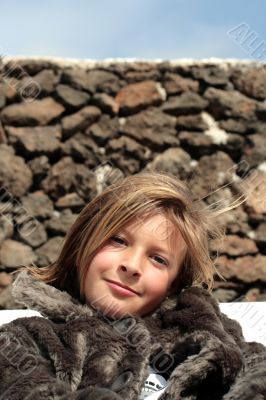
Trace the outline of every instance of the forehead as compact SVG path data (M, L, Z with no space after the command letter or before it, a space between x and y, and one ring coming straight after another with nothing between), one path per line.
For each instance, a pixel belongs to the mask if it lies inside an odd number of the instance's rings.
M176 241L177 239L182 237L177 227L167 216L162 213L158 213L153 215L148 215L136 217L128 223L123 226L122 230L129 233L133 233L141 231L143 235L147 235L157 240L162 241L168 241L172 240Z

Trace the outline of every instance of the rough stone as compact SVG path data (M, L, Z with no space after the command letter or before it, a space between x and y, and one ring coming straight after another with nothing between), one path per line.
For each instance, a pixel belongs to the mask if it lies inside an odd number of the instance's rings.
M86 71L82 69L71 69L73 68L65 70L62 74L61 81L64 84L68 84L74 88L79 90L83 90L88 91L89 89L88 75Z
M198 92L199 89L199 85L198 81L187 78L183 78L183 77L177 74L167 72L164 76L163 81L163 85L168 95L179 94L185 92Z
M0 187L2 186L14 196L19 197L25 194L31 185L32 183L32 173L30 169L26 164L22 158L14 155L11 147L4 145L0 145Z
M57 236L50 239L43 245L36 250L36 254L38 258L37 264L40 266L45 266L55 261L59 255L61 248L63 244L63 237L59 236Z
M36 220L35 220L33 225L27 226L27 223L18 230L19 236L20 239L27 244L34 248L38 247L45 243L48 239L46 231L43 225L43 224Z
M192 114L197 114L206 108L208 104L206 100L205 100L197 94L192 92L186 92L178 96L174 96L169 98L162 106L162 110L168 114L176 116Z
M230 259L225 256L220 256L217 260L218 269L221 274L227 279L237 279L246 283L253 283L259 281L266 282L266 270L265 266L266 260L266 256L260 255L253 256L246 256L235 259Z
M229 118L225 120L218 121L218 124L220 128L225 130L225 131L234 133L243 134L247 134L250 130L249 124L245 121L244 120L242 121L231 118Z
M5 193L1 190L2 188L0 190L0 200L5 200L6 200L7 201L0 202L0 214L3 215L9 214L13 212L13 205L12 200L11 202L8 196L6 199L5 198Z
M198 114L194 115L180 116L176 118L176 127L181 130L190 131L204 131L208 129L209 128L202 116L202 114Z
M245 162L249 164L249 168L253 168L258 166L266 160L266 134L254 134L248 136L245 144L242 148L242 155L241 159L245 161Z
M128 117L124 123L120 125L120 130L121 134L127 135L140 142L144 145L153 149L161 150L166 148L168 146L172 146L176 147L179 143L175 126L175 118L167 115L161 112L154 108L149 109L138 113L138 114Z
M225 143L221 143L219 147L222 151L226 152L234 159L238 160L241 156L245 143L245 139L241 135L229 133L227 135L226 141Z
M119 107L117 103L113 97L105 93L96 93L93 97L92 101L94 105L95 105L100 108L102 112L112 115L113 115L117 114Z
M39 72L31 78L29 83L29 77L26 77L21 80L21 88L25 87L26 91L27 91L27 85L29 90L32 90L32 86L30 85L30 81L31 82L35 82L33 83L39 86L36 86L36 90L40 90L40 94L43 95L51 94L54 91L55 87L59 80L59 76L53 70L49 69L46 69ZM27 97L27 92L23 94Z
M228 77L229 76L228 71L221 67L213 65L208 66L204 67L199 66L195 66L191 68L191 73L194 78L200 81L203 81L205 84L210 85L216 87L225 87L227 86L229 82Z
M26 102L19 104L11 104L4 108L0 115L2 122L8 125L19 126L23 126L46 125L48 124L60 116L65 110L63 106L55 101L52 97L48 97L39 100L35 100L32 102Z
M43 93L47 94L53 92L55 89L55 87L58 82L60 78L59 74L55 73L56 72L50 69L41 70L38 74L34 75L32 79L38 83L40 84L42 95Z
M201 156L213 153L214 148L214 144L212 138L202 133L196 132L187 132L183 131L179 133L178 137L180 141L181 147L185 150L194 158L198 158Z
M0 91L8 102L11 101L15 100L18 94L16 89L17 85L17 80L13 78L11 79L7 79L5 77L3 82L0 82Z
M22 127L24 128L7 127L6 129L8 136L9 143L13 145L16 149L18 151L22 152L22 154L27 155L36 156L44 153L49 156L56 152L60 150L61 127L58 125L54 126L38 127Z
M234 164L231 158L224 152L219 151L211 155L208 155L201 157L197 165L195 166L193 175L191 179L188 183L191 188L193 195L197 198L202 198L206 196L211 194L213 191L230 182L230 174L227 172L230 171L234 168Z
M93 123L98 120L101 114L100 110L94 106L86 106L80 110L75 113L70 115L63 118L62 117L63 138L67 138L71 136L78 131L84 131L89 126Z
M36 184L37 185L40 181L46 177L48 172L51 167L49 163L49 160L47 156L46 155L42 155L33 159L28 162L28 166L29 166L31 170L34 175L34 180Z
M217 219L217 224L221 225L226 227L226 231L230 234L239 234L243 235L250 231L250 227L248 223L248 217L242 206L239 206L238 208L228 211L223 214L219 217ZM222 198L220 199L221 203L219 204L224 204L224 199Z
M71 84L75 88L87 91L91 93L99 92L104 92L110 94L114 94L118 92L121 86L119 79L116 75L108 71L100 70L92 70L88 72L81 70L70 70L63 73L62 81Z
M236 69L232 74L231 79L236 89L248 96L261 100L266 99L266 70L261 68L255 68L247 70Z
M5 108L6 103L6 99L4 94L2 90L1 89L1 85L0 87L0 111L4 106Z
M119 122L118 118L110 118L112 117L106 115L102 115L100 119L95 123L90 126L86 131L86 135L91 136L92 136L96 143L100 145L100 146L105 145L108 140L112 139L118 135L119 127Z
M158 83L151 81L139 82L141 83L130 84L122 88L115 97L115 101L119 107L116 111L123 115L128 115L136 113L146 107L151 106L160 105L165 98L162 89Z
M100 156L100 151L96 144L91 138L86 135L82 133L77 133L72 137L62 144L62 151L63 155L71 156L74 160L80 162L84 162L87 166L94 167L98 163L99 159L97 156Z
M115 139L109 140L107 148L107 153L109 156L109 152L116 152L120 151L120 154L129 157L131 156L143 161L146 161L149 156L150 156L150 152L148 148L142 145L136 141L128 137L122 136L122 137Z
M168 172L177 177L181 179L187 179L192 171L191 164L191 159L190 155L180 148L171 148L164 151L163 153L156 156L153 161L147 164L145 170L149 171Z
M236 235L226 235L223 240L215 240L211 242L211 248L215 249L220 254L225 254L232 257L250 255L258 253L258 249L254 241L250 239L246 238L242 238Z
M247 198L245 205L248 213L265 214L266 212L266 200L265 196L266 186L266 172L257 170L252 170L239 184L239 188L243 194L246 194Z
M121 84L118 77L114 74L108 71L104 70L90 70L92 71L88 71L88 90L93 93L98 92L104 92L108 94L113 95L117 93L120 89L121 88Z
M256 228L255 233L255 240L260 244L266 245L266 222L263 222Z
M22 204L25 209L28 213L30 215L33 217L37 218L41 217L42 218L48 218L52 216L54 209L53 204L49 197L42 191L41 190L28 194L22 198Z
M213 293L214 297L220 302L230 302L237 298L238 292L234 290L230 290L219 288L221 289L214 290Z
M11 214L2 214L0 211L0 245L4 240L8 238L12 238L14 230L14 228Z
M16 309L24 309L25 307L25 306L21 304L16 302L12 296L11 285L10 285L1 290L0 297L0 310L3 309L11 310Z
M137 173L140 169L140 161L133 158L125 155L121 155L117 153L112 153L109 158L111 163L113 167L119 170L121 174L125 176Z
M81 197L86 201L90 200L94 197L96 193L95 186L95 177L92 171L88 168L82 164L74 163L71 157L63 157L58 163L54 164L49 172L47 177L40 183L45 192L51 196L56 199L68 193L76 192Z
M1 120L0 123L0 145L3 143L7 143L7 140L5 132L3 127L1 123Z
M45 221L45 226L47 230L47 232L53 236L60 235L65 235L68 231L75 221L77 217L77 215L72 213L71 210L67 209L60 212L55 212L51 219Z
M0 272L0 287L5 287L9 286L12 282L13 280L11 275L5 272Z
M64 196L60 197L55 203L56 208L60 209L59 210L68 208L74 211L81 210L85 204L84 200L76 193L69 193Z
M254 287L247 291L246 295L245 296L245 301L249 302L262 301L266 301L266 293L261 293L259 288Z
M56 88L56 94L61 102L62 102L65 108L74 109L76 109L85 106L90 98L89 94L85 92L78 90L75 89L67 85L62 84L58 84Z
M148 67L147 70L139 71L135 71L133 70L125 72L123 77L127 83L133 83L150 80L156 81L160 80L161 76L160 72L154 68Z
M239 118L239 119L251 121L256 119L255 113L256 109L256 103L254 100L247 97L236 91L228 91L212 88L208 88L203 97L209 101L209 111L215 119Z
M7 268L11 269L20 266L24 266L29 265L33 263L37 260L37 257L29 246L13 240L7 238L2 244L0 248L0 263Z
M58 70L58 66L51 60L45 59L47 60L41 59L41 60L37 58L21 58L23 59L18 59L9 61L5 66L5 71L11 69L15 75L16 75L25 71L27 73L31 76L33 76L40 72L40 71L48 69L52 69L56 71Z
M266 120L266 104L265 102L261 103L262 102L257 102L256 105L256 116L260 121L265 122Z

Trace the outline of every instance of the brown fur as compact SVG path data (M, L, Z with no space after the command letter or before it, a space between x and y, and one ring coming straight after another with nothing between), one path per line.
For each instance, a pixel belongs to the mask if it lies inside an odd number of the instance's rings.
M20 318L0 328L0 399L11 400L32 399L119 400L117 399L137 400L146 377L149 364L168 379L168 387L160 399L167 400L181 398L199 400L239 400L262 399L265 395L266 349L262 344L245 342L239 324L220 313L219 306L215 299L206 291L196 287L183 290L180 294L164 301L161 306L152 316L141 318L128 317L119 321L109 320L89 306L78 303L68 294L35 279L25 272L21 272L16 279L13 288L13 293L16 299L31 309L39 310L45 318L40 317Z

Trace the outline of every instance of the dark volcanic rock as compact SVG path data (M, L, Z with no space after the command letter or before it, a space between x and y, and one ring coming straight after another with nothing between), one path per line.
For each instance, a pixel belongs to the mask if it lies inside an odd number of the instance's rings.
M248 96L261 100L266 100L266 69L260 68L261 69L256 69L242 70L238 69L233 72L231 79L236 89Z
M10 239L6 239L2 244L0 248L0 264L9 269L14 269L19 266L26 266L31 264L37 260L37 258L30 246L21 243Z
M191 68L191 73L194 78L200 81L203 81L205 84L216 87L226 87L229 83L228 79L228 75L229 75L225 68L218 66L214 65L210 65L210 66L203 67L197 66Z
M169 98L162 107L162 110L168 114L176 116L192 114L197 114L206 108L208 104L206 100L205 100L197 94L192 92L186 92L178 96L174 96Z
M72 70L64 72L62 78L62 82L71 84L75 88L87 91L91 93L99 92L104 92L110 94L114 94L118 92L121 86L119 79L116 75L108 71L100 70L95 70L87 71L80 69Z
M150 108L126 119L122 122L121 120L120 132L127 135L149 147L150 146L156 149L163 149L167 146L177 146L179 143L176 132L175 125L175 118L167 115L159 111L154 108Z
M193 169L191 165L191 158L188 153L186 153L183 149L179 148L171 148L166 150L161 154L156 156L153 161L146 165L145 170L149 171L168 172L182 179L188 179Z
M61 212L55 212L51 219L50 219L45 222L45 226L47 230L47 232L54 236L59 235L65 235L75 221L77 217L77 215L72 213L71 211L66 209L60 213Z
M56 94L60 100L66 108L70 108L76 109L85 106L90 98L90 96L86 93L82 91L78 90L75 89L67 85L61 84L56 87Z
M95 176L91 170L87 167L81 164L74 163L71 157L63 157L58 163L54 164L49 172L47 177L42 181L41 185L45 192L50 195L54 198L61 197L67 193L76 192L86 201L91 199L95 196L96 192L95 185L96 185Z
M163 85L168 95L177 94L179 94L185 92L198 92L199 88L199 84L198 81L187 78L183 78L183 77L177 74L171 73L165 73L163 81Z
M0 189L2 186L6 190L10 192L12 196L19 197L25 194L27 190L28 190L32 183L32 173L30 169L26 164L22 158L15 155L13 150L11 147L4 145L0 145Z
M43 245L36 250L37 261L38 265L43 266L49 265L50 264L55 261L58 257L60 252L60 250L63 244L63 237L59 236L57 236L50 239Z
M25 209L28 213L30 215L33 217L39 218L47 218L52 216L53 214L54 209L53 204L49 197L42 190L31 193L28 194L22 198L22 204Z
M256 109L256 102L249 98L236 91L228 91L212 88L208 88L203 97L209 101L209 111L214 117L218 119L235 118L239 119L252 121L256 119L255 113Z
M198 114L194 115L180 116L176 118L176 127L181 130L198 131L204 131L208 129L208 126L204 119L203 120L202 114Z
M78 131L83 131L89 126L93 123L98 120L101 114L100 110L94 106L86 106L80 110L75 113L70 115L63 118L62 117L63 138L67 138L71 136Z
M58 124L57 126L35 127L20 128L10 127L6 128L9 143L13 145L16 149L18 151L25 155L35 156L43 154L50 155L60 150L61 128Z
M102 115L98 121L87 128L86 132L86 135L91 136L95 140L98 145L102 146L106 144L108 140L110 140L117 136L118 136L119 128L119 122L118 118L111 118L110 116L106 115Z
M236 259L230 259L225 256L219 257L217 261L218 269L226 279L236 278L246 283L250 283L260 281L266 282L266 270L265 266L266 260L266 256L261 255L253 256L248 256L240 257Z
M146 107L151 106L160 105L165 97L162 87L159 84L152 81L139 82L141 83L130 84L126 86L120 90L115 98L115 102L116 102L118 106L117 110L122 115L128 115L133 114L137 112Z
M8 125L21 126L30 125L28 126L37 125L44 125L48 124L56 118L58 118L64 111L64 107L60 104L56 102L53 98L49 97L39 100L35 100L32 102L26 102L19 104L12 104L8 106L1 112L0 117L4 123Z

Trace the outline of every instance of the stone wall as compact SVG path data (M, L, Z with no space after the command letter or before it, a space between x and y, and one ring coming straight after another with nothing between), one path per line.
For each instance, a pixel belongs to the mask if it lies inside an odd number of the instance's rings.
M52 262L58 253L65 234L84 205L115 177L152 169L168 171L188 181L195 198L204 198L206 203L229 204L235 195L249 193L248 202L223 216L227 235L224 243L212 243L211 248L218 251L217 265L227 281L216 280L215 294L221 301L232 301L237 299L266 300L266 118L266 66L252 62L214 61L137 62L125 61L92 62L49 59L11 59L3 58L0 71L0 303L0 308L17 307L10 295L11 272L19 265L33 263L42 266ZM207 195L220 187L220 191Z

